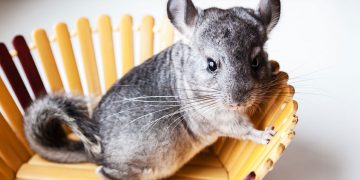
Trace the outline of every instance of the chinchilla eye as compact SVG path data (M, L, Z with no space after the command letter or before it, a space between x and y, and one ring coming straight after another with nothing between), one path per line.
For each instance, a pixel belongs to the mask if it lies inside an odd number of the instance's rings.
M251 63L251 67L256 70L257 69L260 67L260 58L259 57L255 57L252 61Z
M207 58L208 66L208 70L213 72L217 70L217 65L215 61L211 58Z

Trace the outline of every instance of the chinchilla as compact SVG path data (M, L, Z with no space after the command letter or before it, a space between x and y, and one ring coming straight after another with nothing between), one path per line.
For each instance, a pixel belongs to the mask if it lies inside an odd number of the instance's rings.
M57 94L49 95L37 100L28 108L24 117L24 124L27 138L31 146L40 156L53 161L70 163L81 162L93 162L99 165L99 173L106 179L140 180L165 178L173 174L201 150L214 142L220 137L230 137L240 139L249 139L257 143L267 144L275 133L270 127L263 131L255 129L249 120L248 114L258 107L274 87L274 74L264 46L270 32L278 22L280 15L280 0L261 0L258 10L237 7L226 9L213 8L203 9L195 7L191 0L169 0L167 6L168 17L177 30L183 35L186 40L181 40L134 68L114 84L102 98L91 114L87 107L88 102L85 98ZM62 128L65 123L81 140L77 141L69 140Z

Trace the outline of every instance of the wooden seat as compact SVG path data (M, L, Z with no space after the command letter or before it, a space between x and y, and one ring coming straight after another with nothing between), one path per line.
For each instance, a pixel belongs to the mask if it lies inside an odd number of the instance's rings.
M28 162L22 165L17 174L17 179L31 180L36 179L40 180L45 179L67 180L74 179L101 179L96 173L96 165L88 163L76 164L63 164L46 161L37 155L34 155ZM174 178L197 179L222 180L227 180L227 173L222 164L217 157L213 154L209 152L203 152L198 155L192 160L184 167L180 170Z
M155 53L171 45L177 37L172 25L165 19L155 26L155 19L150 16L145 16L139 26L134 26L132 16L126 15L120 18L119 26L113 26L110 16L101 16L98 20L96 28L92 28L87 18L80 18L76 23L75 31L70 31L65 23L57 23L54 27L54 38L49 37L46 31L42 29L38 29L33 32L33 44L28 44L22 36L16 36L13 41L14 50L8 50L6 45L0 42L0 64L4 73L0 80L0 179L44 180L57 179L100 179L95 172L96 166L90 163L80 164L61 164L47 161L41 158L31 150L24 136L22 124L23 112L33 100L48 93L62 91L80 95L101 96L115 81L137 64L150 57ZM249 141L241 141L233 139L221 138L213 145L196 156L172 177L168 179L177 180L235 180L242 179L252 171L256 173L257 179L262 179L273 167L295 135L293 130L297 122L295 114L297 110L297 104L292 98L294 91L292 87L286 85L274 93L273 97L263 102L259 110L252 117L254 125L260 130L273 125L277 133L268 145L259 145ZM281 78L288 78L286 73L280 73ZM137 34L140 38L140 42L135 42ZM99 41L95 41L93 37L98 37ZM18 58L19 64L15 62ZM134 52L139 52L138 56Z

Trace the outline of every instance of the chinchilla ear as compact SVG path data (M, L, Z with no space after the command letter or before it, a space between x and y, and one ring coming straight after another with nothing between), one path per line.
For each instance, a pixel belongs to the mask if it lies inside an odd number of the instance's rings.
M267 32L268 33L270 33L273 28L275 27L279 20L281 11L281 5L280 0L262 0L260 1L259 10L259 15L261 20L264 24L266 26Z
M192 34L197 20L199 15L199 12L197 8L196 8L191 0L169 0L167 6L167 11L168 17L173 25L184 35L189 38L190 38Z

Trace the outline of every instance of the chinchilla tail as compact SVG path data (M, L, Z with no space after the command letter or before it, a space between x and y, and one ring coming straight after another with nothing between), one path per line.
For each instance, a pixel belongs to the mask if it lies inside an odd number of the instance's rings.
M49 95L35 101L26 111L24 118L24 127L26 136L32 149L44 158L53 161L66 163L87 162L94 161L101 152L101 145L98 133L98 127L96 123L91 120L89 111L88 110L88 101L82 97L74 97L59 94L55 95ZM69 127L73 132L73 133L79 137L80 141L72 140L68 138L67 134L64 130L64 125Z

